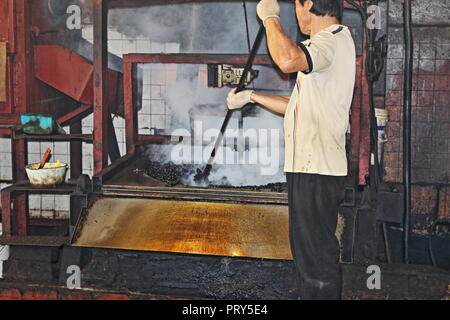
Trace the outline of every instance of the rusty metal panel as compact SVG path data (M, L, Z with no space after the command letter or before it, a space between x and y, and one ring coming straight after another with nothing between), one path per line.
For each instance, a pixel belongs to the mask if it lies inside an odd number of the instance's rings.
M133 94L133 65L139 63L164 63L187 64L205 64L216 63L239 64L245 64L248 57L247 55L217 54L127 54L123 56L123 70L124 74L123 83L124 109L124 113L126 132L126 138L127 154L134 154L137 141L142 141L147 138L138 134L137 125L137 112L134 107ZM273 63L270 57L266 55L256 55L254 64L265 65L272 65Z
M361 115L362 93L362 81L364 80L363 69L363 62L361 58L357 58L356 63L356 73L354 93L351 108L350 120L351 130L351 154L350 152L351 157L350 160L359 164L360 140L360 131Z
M149 6L153 5L176 4L180 4L197 2L206 2L211 0L154 0L107 0L108 9L119 8L133 8ZM282 2L294 2L291 0L279 0ZM241 0L220 0L223 1L234 1L236 2ZM367 0L361 0L364 1L369 1Z
M86 60L77 54L60 46L54 46L40 45L34 47L35 69L35 76L40 80L55 88L80 102L86 104L92 104L92 82L93 66Z
M223 63L230 64L245 64L249 55L237 54L184 54L186 53L178 54L165 54L126 54L123 56L124 62L129 63L164 63L187 64L219 64ZM273 65L271 58L267 55L255 55L254 65Z
M72 245L79 246L182 253L278 259L292 259L288 235L288 206L222 203L214 202L157 200L149 199L114 198L101 198L92 205L84 218L79 222Z
M78 54L72 51L57 45L35 45L34 52L35 76L40 80L65 94L84 105L84 109L88 105L93 105L93 78L94 68L91 62L87 60ZM106 73L108 78L108 97L107 104L109 105L118 102L116 97L119 78L119 74L111 69L107 69Z
M58 124L62 127L71 124L79 122L82 118L91 113L92 113L92 106L90 105L82 105L76 109L57 119Z
M94 175L99 174L103 169L107 167L108 161L108 142L107 117L109 117L109 112L107 102L108 97L107 86L108 81L107 76L108 51L107 38L107 14L106 1L100 0L95 0L93 4L94 38L93 50L94 54L94 62L93 60L94 72L93 102L94 110L94 139L93 143L94 153Z
M8 27L9 21L8 12L9 14L8 1L1 1L0 4L0 41L5 41L8 39L9 33L9 29Z
M13 45L8 47L8 51L16 53L10 62L12 63L10 84L15 83L11 87L9 102L13 113L18 114L27 113L31 102L32 72L32 62L29 58L31 49L30 18L29 1L25 0L16 0L9 2L10 17L15 17L15 19L11 19L10 29L11 33L10 39ZM22 193L13 199L13 218L12 229L15 234L22 235L27 235L27 227L28 197L26 193ZM22 181L26 179L25 168L28 153L26 141L15 141L12 145L13 182Z
M369 91L367 80L361 77L361 103L359 113L360 111L359 134L359 148L360 146L359 155L359 178L358 185L366 185L366 178L369 174L370 161L371 153L371 143L370 139L371 131L370 114ZM367 55L366 50L363 50L362 61L366 61ZM362 74L365 75L366 73L366 67L364 63L362 63ZM366 39L364 42L364 46L366 46Z
M6 49L6 42L1 42L0 40L0 102L5 102L6 100L6 72L7 74L6 65L7 54Z
M133 64L124 59L123 67L124 75L124 113L126 133L126 142L127 154L133 154L135 151L135 147L137 140L138 135L137 112L134 107L133 96L133 73L132 75L133 68Z
M2 218L2 231L4 235L11 235L12 233L11 218L11 195L9 191L5 187L0 193L1 197L1 201L2 211L1 210Z

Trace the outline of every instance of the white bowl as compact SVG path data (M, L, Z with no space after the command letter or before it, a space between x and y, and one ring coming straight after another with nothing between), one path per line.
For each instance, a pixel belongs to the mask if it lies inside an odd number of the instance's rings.
M60 167L52 168L32 169L40 163L34 163L26 166L25 169L28 177L32 185L41 186L48 186L60 184L64 182L66 173L68 166L66 163L60 163L61 165ZM51 165L55 164L55 162L49 162L45 165Z

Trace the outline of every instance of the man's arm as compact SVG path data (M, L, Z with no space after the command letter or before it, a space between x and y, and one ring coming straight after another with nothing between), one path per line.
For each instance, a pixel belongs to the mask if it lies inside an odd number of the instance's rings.
M274 61L283 73L292 73L300 71L307 71L309 67L306 55L285 33L283 30L279 19L273 18L269 18L265 21L267 40L269 51Z
M240 109L249 103L257 103L270 110L277 113L284 115L290 98L289 96L268 95L260 94L255 93L253 90L245 90L235 94L236 89L232 89L229 93L227 97L227 105L230 110Z
M251 96L251 100L256 103L276 113L283 115L285 114L286 110L290 97L288 96L268 95L260 94L253 92Z

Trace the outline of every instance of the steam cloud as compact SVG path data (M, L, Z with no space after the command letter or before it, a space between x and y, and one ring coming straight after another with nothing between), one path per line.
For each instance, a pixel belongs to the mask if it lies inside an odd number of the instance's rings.
M246 34L243 4L238 2L222 3L207 3L150 6L136 9L115 9L110 11L108 21L118 32L137 39L149 39L154 42L179 44L179 53L225 53L245 54L249 52ZM177 65L176 70L176 83L166 83L164 98L171 118L169 132L183 128L191 132L193 121L201 120L203 129L220 128L226 109L225 99L230 88L207 88L206 80L199 77L198 66ZM235 186L252 185L263 185L276 182L284 182L283 166L284 162L283 125L282 117L273 114L258 107L257 112L251 117L244 118L244 130L252 128L257 131L263 129L279 131L279 139L272 139L267 144L257 141L250 144L250 150L242 151L241 155L246 159L254 157L255 148L266 158L272 158L277 167L273 174L263 175L262 170L270 164L214 164L209 179L215 183L227 183ZM277 89L280 85L279 77L271 70L255 67L261 70L259 78L253 84L259 89ZM297 31L293 9L292 4L281 3L281 13L285 30L294 40ZM172 161L171 156L174 146L153 146L149 149L152 159L164 163ZM247 4L250 40L253 44L259 25L256 15L256 2ZM206 107L211 116L199 114L193 116L190 112L201 105ZM184 179L183 184L195 185L192 175ZM262 43L258 53L267 54L266 43ZM230 129L236 128L235 122L230 121ZM202 170L207 162L198 165ZM291 94L287 90L278 94ZM200 142L196 141L197 148ZM204 152L209 156L209 152Z

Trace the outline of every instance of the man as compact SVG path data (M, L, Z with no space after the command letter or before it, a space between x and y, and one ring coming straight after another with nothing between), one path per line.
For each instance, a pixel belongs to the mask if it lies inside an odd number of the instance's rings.
M343 194L343 180L347 173L347 162L345 150L345 135L349 122L349 113L353 92L355 76L355 49L349 28L339 24L342 14L342 0L296 0L296 14L301 33L310 35L310 39L303 42L298 45L288 38L281 27L279 15L280 9L276 0L261 0L257 6L257 13L266 28L267 41L270 54L277 66L285 73L298 72L296 84L290 97L267 95L248 90L235 94L235 88L228 94L227 101L229 109L238 109L251 102L256 103L272 111L284 115L285 159L284 169L287 178L289 213L289 232L291 249L298 278L300 299L340 299L341 291L341 272L339 264L340 251L338 242L335 236L338 206Z

